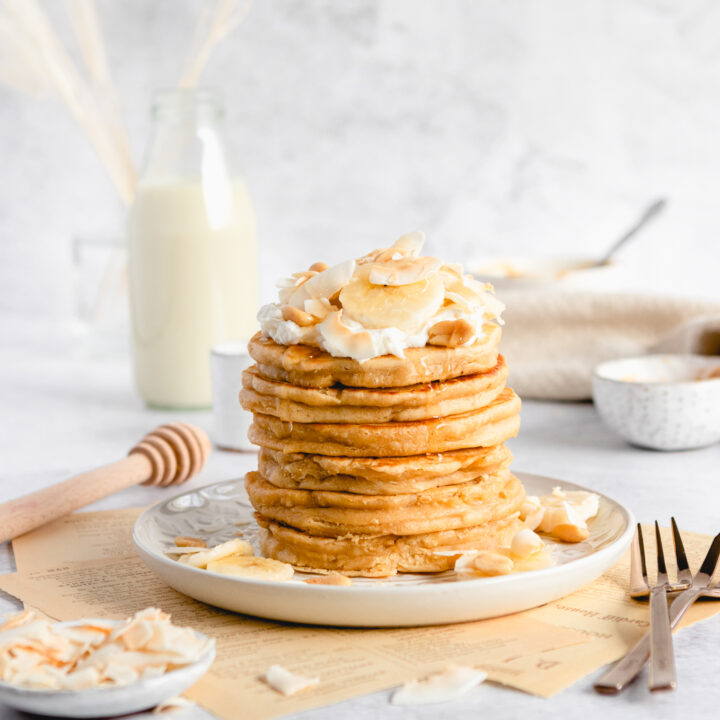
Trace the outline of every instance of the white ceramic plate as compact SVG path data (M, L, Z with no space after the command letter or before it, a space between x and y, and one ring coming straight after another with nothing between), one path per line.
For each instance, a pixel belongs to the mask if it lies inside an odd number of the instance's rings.
M629 510L610 498L601 495L599 514L587 523L591 533L587 541L577 544L548 543L558 565L550 568L492 578L471 578L453 571L433 574L403 574L384 579L356 579L350 587L310 585L302 581L307 575L297 572L293 580L280 583L233 577L210 572L179 563L165 554L166 549L174 546L174 537L184 535L203 537L210 546L228 540L242 528L246 539L255 541L257 529L240 479L219 483L185 493L149 508L136 521L133 538L140 556L155 573L176 590L203 602L233 611L277 620L326 625L368 627L426 625L461 622L505 615L538 606L573 592L595 579L616 563L629 546L634 530L634 521ZM549 494L555 485L567 490L585 490L572 483L517 471L529 494L538 495Z
M123 715L149 709L181 693L190 687L206 673L215 658L215 651L213 646L207 650L198 661L159 676L115 687L65 691L30 689L0 682L0 703L23 711L58 717L87 718ZM58 623L63 626L70 626L87 622L87 620ZM206 636L196 633L206 641Z

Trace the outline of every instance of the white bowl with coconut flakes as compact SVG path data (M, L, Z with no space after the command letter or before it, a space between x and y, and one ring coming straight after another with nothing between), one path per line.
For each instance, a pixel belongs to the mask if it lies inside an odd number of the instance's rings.
M178 643L177 652L151 650L142 640L143 633L147 640L147 626L137 633L125 650L129 652L121 659L122 651L107 653L112 649L107 642L87 642L87 629L104 628L112 639L112 633L135 620L139 614L127 621L92 619L56 623L37 619L0 633L0 648L13 646L32 636L34 646L39 649L57 647L67 644L66 654L69 659L72 654L73 635L77 634L80 658L67 663L68 668L58 668L48 662L50 673L45 673L42 662L38 662L31 676L20 665L14 673L10 661L4 664L3 676L7 681L0 681L0 702L19 710L51 716L83 718L123 715L149 709L174 698L198 681L211 666L215 656L214 640L189 628L178 628L167 623L159 630L161 634L171 628L167 635ZM133 667L125 661L131 658L137 659L144 655L145 669ZM107 669L115 658L115 668L106 674L96 671L101 667ZM168 655L174 655L173 663L166 665ZM94 652L99 662L91 661Z

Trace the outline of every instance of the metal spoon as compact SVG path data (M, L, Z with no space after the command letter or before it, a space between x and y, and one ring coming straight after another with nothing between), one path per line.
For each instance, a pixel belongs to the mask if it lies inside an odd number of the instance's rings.
M610 248L600 259L587 267L596 267L608 264L615 253L642 229L650 220L663 211L667 204L666 198L659 198L647 207L639 218Z

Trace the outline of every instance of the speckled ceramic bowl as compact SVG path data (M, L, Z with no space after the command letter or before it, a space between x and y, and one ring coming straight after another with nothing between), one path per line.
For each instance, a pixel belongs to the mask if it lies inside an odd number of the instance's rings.
M632 444L660 450L682 450L706 446L720 441L720 357L689 355L653 355L605 362L595 369L593 381L593 397L597 410L604 421ZM714 371L719 375L708 379Z

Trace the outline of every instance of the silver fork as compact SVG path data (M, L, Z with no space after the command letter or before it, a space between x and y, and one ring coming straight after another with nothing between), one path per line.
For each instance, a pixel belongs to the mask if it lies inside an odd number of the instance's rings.
M692 586L677 596L671 604L669 616L671 628L676 627L687 609L701 596L720 598L720 583L712 581L720 558L720 533L713 540L699 571L692 579ZM650 655L650 634L648 633L622 658L613 665L594 685L597 692L605 694L616 694L623 690L638 674ZM682 541L675 519L671 518L678 571L678 577L686 578L690 576L690 570ZM638 598L643 596L639 580L642 571L639 550L634 542L631 563L631 596ZM643 595L647 596L647 588Z
M655 520L656 551L657 559L657 577L656 584L650 588L650 652L649 687L651 691L671 689L676 688L676 674L672 636L667 598L668 584L668 578L662 542L658 522ZM638 525L638 531L642 552L642 568L644 580L649 586L641 531ZM686 589L691 585L692 579L691 575L683 582ZM681 584L679 576L677 585Z

